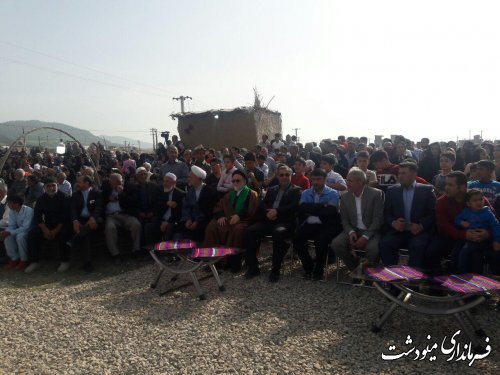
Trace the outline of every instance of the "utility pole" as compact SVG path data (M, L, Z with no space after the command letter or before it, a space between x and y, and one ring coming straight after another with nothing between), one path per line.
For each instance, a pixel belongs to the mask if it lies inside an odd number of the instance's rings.
M183 114L185 113L184 106L184 101L190 99L188 100L192 100L192 97L188 96L184 96L180 95L182 96L176 97L178 98L174 97L173 100L176 100L181 102L181 113Z
M138 150L140 154L141 152L140 140L137 140L138 144Z
M157 129L155 128L151 128L150 131L151 137L152 135L153 143L153 151L156 151L156 147L158 142L157 141Z
M297 140L297 142L299 141L298 136L298 130L300 130L300 128L294 128L291 130L295 131L295 136Z

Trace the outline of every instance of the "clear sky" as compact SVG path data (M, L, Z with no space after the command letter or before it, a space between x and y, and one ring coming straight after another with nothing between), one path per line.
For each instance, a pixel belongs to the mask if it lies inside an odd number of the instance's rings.
M268 102L274 95L270 108L282 111L284 134L298 127L301 140L335 137L339 134L361 136L401 134L414 139L425 136L435 140L463 138L482 132L485 138L500 138L500 1L373 1L219 0L151 1L55 1L1 0L0 5L0 121L35 119L60 122L90 130L95 134L118 135L149 141L148 128L176 131L176 124L168 115L180 106L172 101L172 96L189 95L195 99L187 105L190 110L234 107L252 104L255 85ZM77 64L72 65L48 56Z

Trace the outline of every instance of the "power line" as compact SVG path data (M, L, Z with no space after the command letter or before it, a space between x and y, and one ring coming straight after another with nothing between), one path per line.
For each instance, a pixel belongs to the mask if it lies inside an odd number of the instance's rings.
M132 91L138 93L145 95L150 95L160 97L167 97L169 96L156 93L144 91L139 90L125 86L102 81L91 78L88 78L61 71L40 66L26 62L1 56L0 55L0 60L2 60L16 64L26 66L58 75L62 75L76 79L91 82L124 90Z
M33 53L55 60L84 69L85 69L104 75L125 81L146 87L161 91L167 94L172 94L172 93L162 88L150 84L144 83L126 78L118 75L109 73L87 66L76 63L62 58L29 48L9 42L4 41L0 40L0 43L6 45Z

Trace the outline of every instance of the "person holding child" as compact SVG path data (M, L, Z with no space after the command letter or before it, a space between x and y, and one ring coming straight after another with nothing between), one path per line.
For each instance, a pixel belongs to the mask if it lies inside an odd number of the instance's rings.
M455 219L455 224L465 229L484 229L493 232L493 246L495 251L500 251L500 224L491 209L485 205L483 193L477 189L470 189L466 194L466 206ZM460 274L469 272L482 273L483 264L482 263L483 257L482 255L489 246L489 241L475 242L465 240L462 244L455 247L452 253L452 262L455 272Z

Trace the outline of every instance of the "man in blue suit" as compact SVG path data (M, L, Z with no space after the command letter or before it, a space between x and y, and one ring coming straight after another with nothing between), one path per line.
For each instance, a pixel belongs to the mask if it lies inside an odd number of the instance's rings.
M404 248L409 250L409 265L415 267L426 267L426 253L431 236L435 226L435 207L436 199L433 186L416 183L418 168L416 164L409 162L400 163L398 175L399 183L388 188L385 199L384 217L386 232L379 244L380 254L383 264L387 266L398 264L399 249Z

